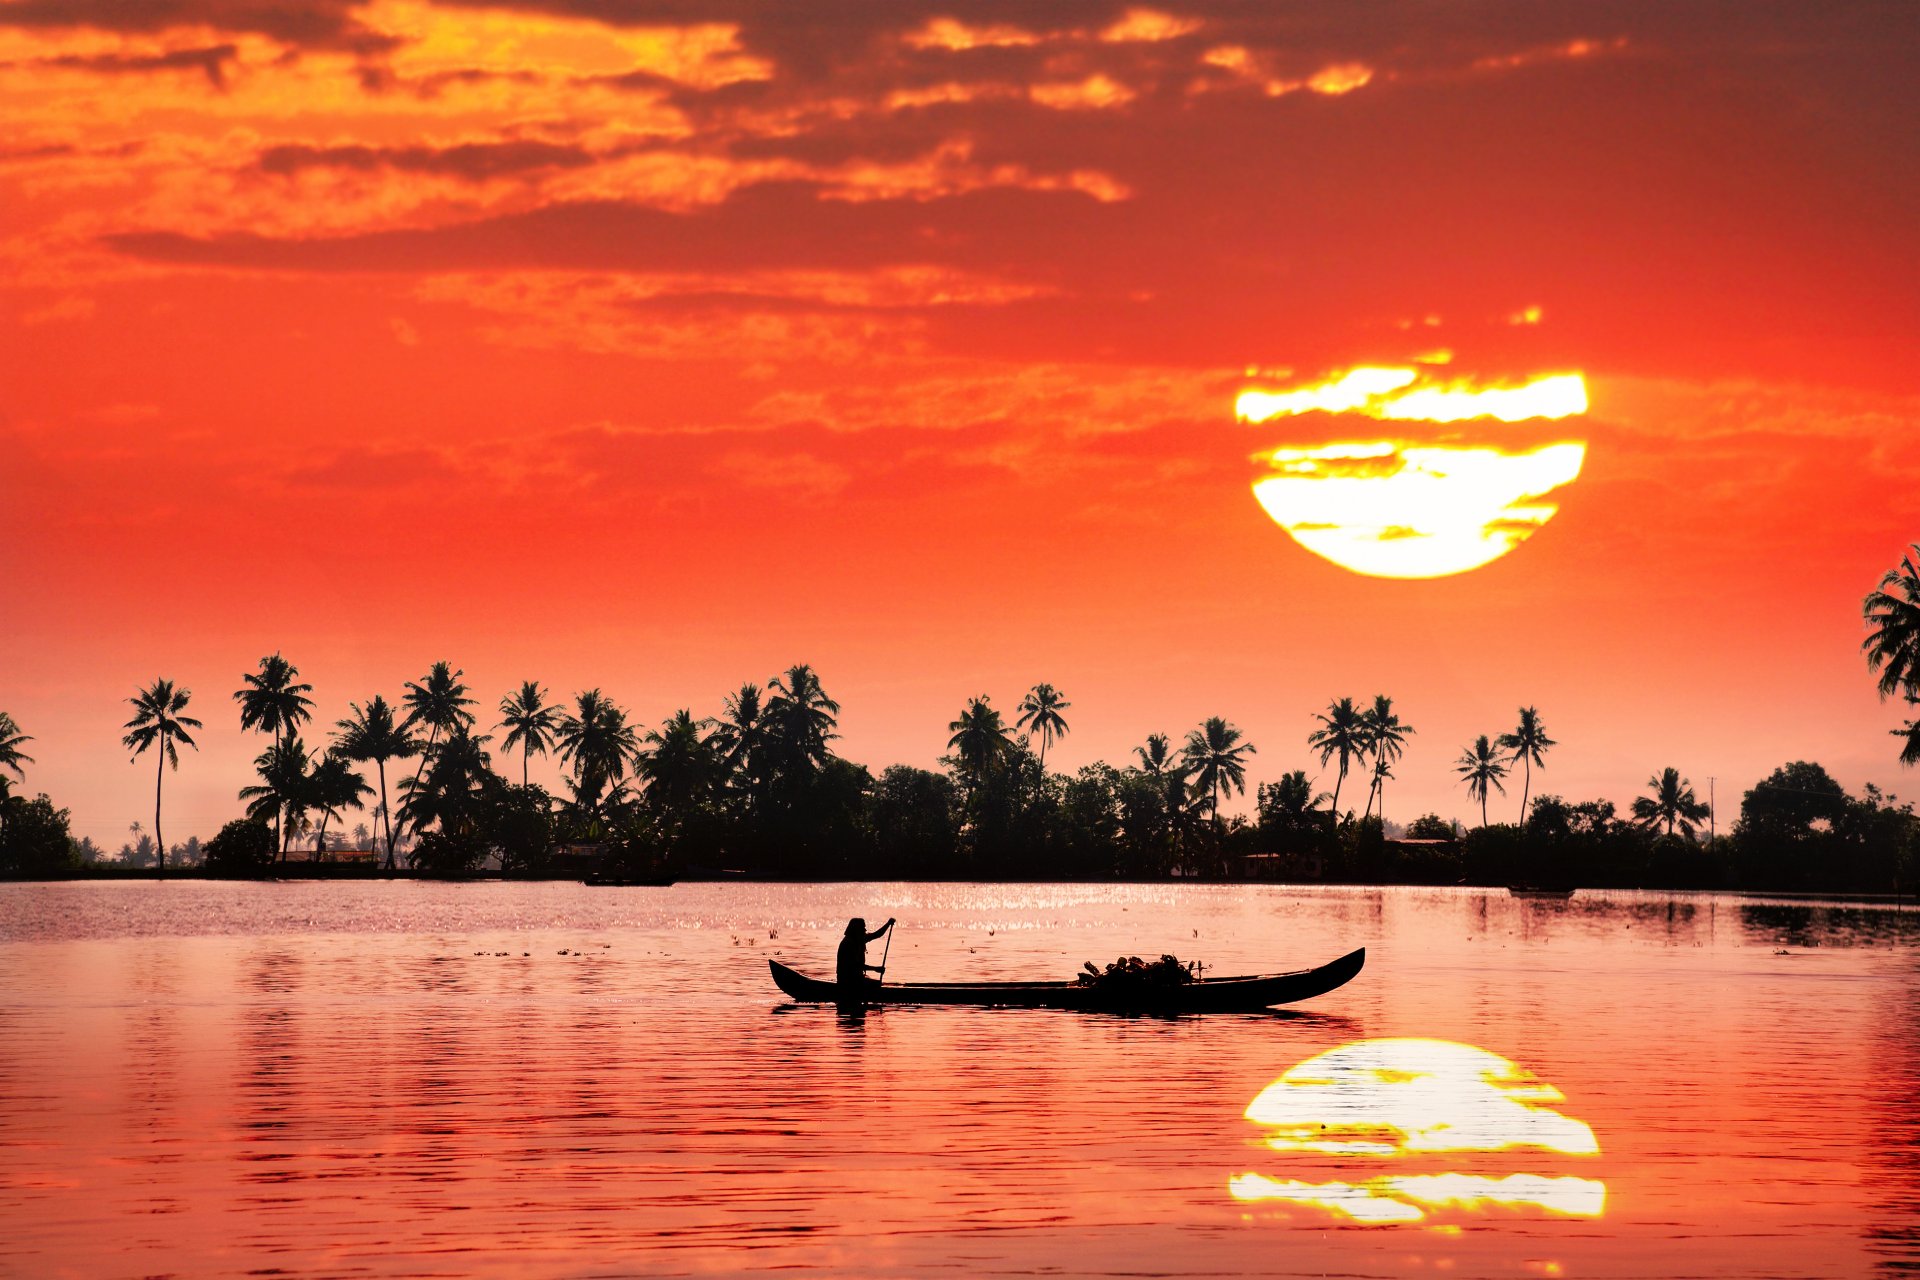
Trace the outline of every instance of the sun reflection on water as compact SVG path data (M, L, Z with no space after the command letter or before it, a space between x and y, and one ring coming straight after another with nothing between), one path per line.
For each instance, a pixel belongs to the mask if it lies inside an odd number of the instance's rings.
M1311 1162L1340 1157L1394 1161L1447 1154L1459 1157L1517 1151L1576 1157L1596 1157L1601 1149L1591 1127L1552 1108L1566 1099L1560 1091L1504 1057L1476 1047L1442 1040L1409 1038L1358 1041L1298 1063L1254 1098L1245 1117L1266 1129L1264 1146ZM1249 1172L1234 1175L1227 1186L1235 1201L1303 1205L1363 1223L1418 1223L1440 1210L1475 1212L1499 1208L1595 1219L1605 1211L1606 1185L1597 1179L1520 1170L1494 1174L1464 1168L1435 1172L1391 1172L1313 1181Z

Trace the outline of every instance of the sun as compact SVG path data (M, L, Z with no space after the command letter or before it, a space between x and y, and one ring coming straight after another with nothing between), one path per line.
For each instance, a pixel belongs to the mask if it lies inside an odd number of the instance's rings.
M1391 578L1430 578L1471 571L1502 557L1538 530L1559 508L1548 497L1577 478L1585 459L1586 442L1541 431L1541 424L1577 421L1589 408L1585 380L1579 372L1559 372L1509 384L1443 379L1433 370L1363 365L1305 385L1276 390L1248 389L1236 399L1236 417L1249 425L1291 419L1289 438L1255 456L1265 472L1253 485L1254 495L1275 522L1305 548L1356 573ZM1459 425L1472 423L1478 438L1469 440Z

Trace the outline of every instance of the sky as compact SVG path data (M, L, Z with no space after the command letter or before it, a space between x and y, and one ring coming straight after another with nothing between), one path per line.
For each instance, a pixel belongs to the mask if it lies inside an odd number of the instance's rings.
M450 659L488 708L526 678L564 694L597 685L650 725L804 660L843 705L841 751L859 761L933 766L967 697L1009 709L1038 680L1073 703L1048 764L1071 769L1223 715L1257 746L1250 783L1318 765L1304 739L1333 697L1388 694L1415 733L1388 793L1388 817L1476 816L1451 761L1532 704L1558 744L1533 789L1626 802L1670 764L1734 815L1740 791L1785 761L1818 759L1846 784L1912 788L1861 654L1860 599L1920 533L1919 237L1920 27L1903 4L892 4L770 1L0 0L0 704L32 738L26 787L72 809L75 831L115 847L152 814L152 767L118 745L130 694L159 675L187 686L206 729L168 782L168 841L217 831L265 740L241 733L231 693L264 654L282 651L314 686L321 723ZM1324 486L1381 464L1347 450L1270 517L1254 484L1335 443L1382 442L1392 471L1416 444L1509 457L1576 443L1579 464L1472 517L1519 544L1471 571L1405 579L1352 571L1290 536L1357 520L1372 551L1403 532L1384 502ZM1407 370L1420 387L1507 388L1578 373L1587 409L1559 418L1393 423L1362 410L1249 416L1241 397L1323 386L1356 367ZM1481 501L1458 478L1427 505Z

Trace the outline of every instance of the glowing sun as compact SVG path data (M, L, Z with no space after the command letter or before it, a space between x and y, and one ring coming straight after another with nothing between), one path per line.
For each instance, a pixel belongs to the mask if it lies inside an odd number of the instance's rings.
M1476 569L1508 553L1541 527L1559 508L1548 497L1577 478L1587 450L1583 439L1541 439L1537 423L1578 418L1589 408L1585 382L1580 373L1558 373L1507 386L1446 379L1424 368L1359 367L1311 384L1276 390L1246 390L1236 400L1237 417L1250 425L1297 417L1288 440L1255 456L1265 470L1253 493L1270 516L1305 548L1356 573L1393 578L1431 578ZM1492 422L1520 425L1520 432L1492 442ZM1473 442L1450 424L1479 423Z

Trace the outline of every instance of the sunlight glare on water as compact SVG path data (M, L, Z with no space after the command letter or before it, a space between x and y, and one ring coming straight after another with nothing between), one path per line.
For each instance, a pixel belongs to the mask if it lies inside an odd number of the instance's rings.
M1912 1272L1920 1262L1920 913L1887 907L1587 891L1561 903L1477 890L1145 885L483 885L171 883L0 886L0 1275L590 1275L797 1271L827 1274L1340 1274L1822 1276ZM900 917L887 965L895 981L1066 977L1084 961L1172 952L1219 975L1305 968L1365 945L1368 965L1349 986L1288 1011L1175 1019L961 1008L888 1008L860 1016L786 1002L768 978L768 958L826 976L845 920Z

